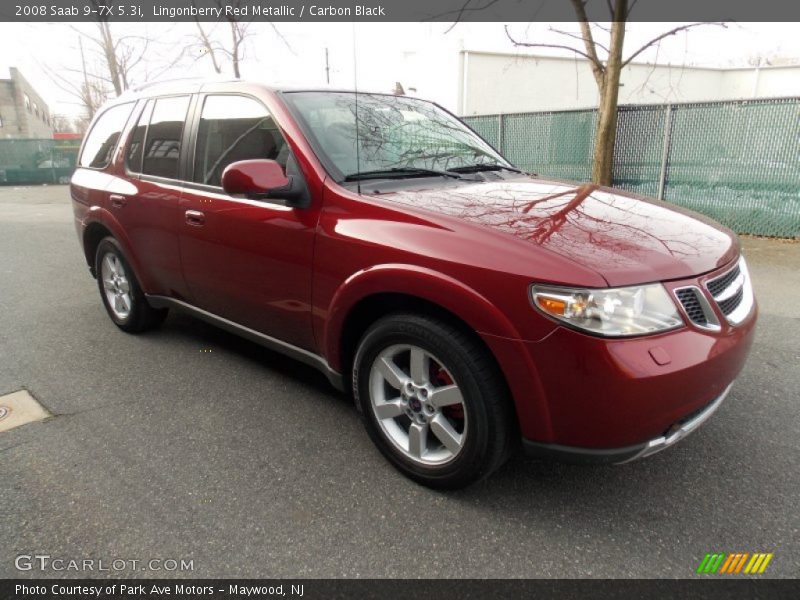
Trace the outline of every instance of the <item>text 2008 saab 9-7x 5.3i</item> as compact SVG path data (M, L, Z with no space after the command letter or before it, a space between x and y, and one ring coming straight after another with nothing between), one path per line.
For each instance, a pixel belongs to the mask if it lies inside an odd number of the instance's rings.
M109 316L123 331L140 332L160 324L169 309L180 309L321 369L337 387L352 394L372 439L388 460L406 475L431 487L455 488L489 475L521 444L529 453L580 460L624 462L667 448L694 430L718 408L747 358L758 312L747 267L735 234L700 215L613 189L549 180L520 171L456 117L433 103L401 96L333 91L279 89L241 82L173 82L129 93L100 110L84 143L71 188L77 233Z

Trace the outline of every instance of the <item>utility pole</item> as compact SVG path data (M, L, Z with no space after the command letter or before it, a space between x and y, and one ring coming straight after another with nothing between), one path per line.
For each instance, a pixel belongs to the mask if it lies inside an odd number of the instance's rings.
M326 80L327 84L330 84L330 74L329 55L329 51L327 47L325 49L325 64Z
M84 82L84 88L85 100L88 112L88 117L90 121L93 118L94 114L94 106L89 85L84 52L82 40L82 36L79 36L79 44L81 57Z

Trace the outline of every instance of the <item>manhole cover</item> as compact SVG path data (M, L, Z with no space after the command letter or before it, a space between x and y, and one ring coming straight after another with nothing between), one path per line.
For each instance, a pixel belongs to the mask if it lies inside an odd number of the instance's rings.
M4 406L0 406L0 420L5 419L3 418L7 417L10 412L9 408Z

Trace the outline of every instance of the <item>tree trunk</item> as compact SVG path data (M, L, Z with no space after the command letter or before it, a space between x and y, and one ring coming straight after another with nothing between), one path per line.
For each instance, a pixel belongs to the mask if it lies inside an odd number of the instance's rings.
M109 76L117 96L120 96L127 86L123 85L120 66L117 58L115 45L108 22L103 21L99 23L103 49L109 72Z
M612 25L608 61L602 79L598 84L600 99L598 111L594 149L592 163L592 181L597 184L610 186L613 182L613 168L614 148L616 136L618 105L619 85L622 66L622 57L625 29L625 16L627 12L627 0L618 0L615 4L615 15L619 15Z
M239 61L240 63L239 49L240 39L238 25L235 21L230 21L232 37L232 49L231 56L234 75L237 80L241 78Z
M222 70L217 58L216 52L211 41L200 22L196 19L196 25L199 32L199 37L204 48L210 59L211 59L214 70L217 74L221 74Z

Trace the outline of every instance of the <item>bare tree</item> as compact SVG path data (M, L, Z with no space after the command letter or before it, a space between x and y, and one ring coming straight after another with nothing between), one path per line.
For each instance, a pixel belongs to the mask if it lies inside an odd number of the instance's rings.
M211 59L215 73L222 74L225 63L229 63L233 74L236 79L241 79L241 64L244 58L245 43L250 35L248 31L251 23L239 21L232 18L227 20L227 32L229 36L227 40L223 41L215 36L218 31L217 27L212 27L207 31L198 19L196 23L198 31L198 43L201 48L201 55L206 55Z
M515 46L567 50L588 60L598 89L599 100L595 140L592 161L592 182L603 185L611 185L613 178L614 145L616 137L620 76L623 69L644 52L668 37L706 23L690 23L673 28L653 38L624 58L623 51L627 19L637 0L607 0L610 13L610 28L590 23L586 11L587 0L571 0L580 28L579 34L550 27L550 31L563 37L564 43L552 43L521 41L514 38L506 25L506 35ZM608 39L607 44L598 40L602 32Z
M42 68L59 88L77 101L89 121L110 96L118 96L134 84L158 79L182 61L186 51L185 45L179 51L172 42L162 42L157 38L148 34L147 28L140 34L129 34L117 36L108 21L98 20L92 25L71 28L77 35L80 54L80 64L68 64L56 66L43 63ZM95 6L108 5L108 0L91 0ZM158 51L153 51L153 45L163 45ZM162 35L166 40L171 38Z
M198 32L199 45L201 46L201 55L207 55L212 62L215 73L221 74L222 70L222 67L217 57L217 46L213 43L209 35L201 24L199 20L196 20L196 24Z
M98 18L93 31L72 27L81 41L86 40L89 54L98 59L97 63L103 66L94 75L110 85L115 95L120 96L130 85L134 70L142 64L147 54L151 39L147 36L136 36L130 35L117 37L113 34L110 23L106 19ZM108 5L108 0L90 0L96 8Z
M54 114L52 117L52 127L55 132L72 133L77 133L78 131L75 119L66 115L60 114Z
M64 92L73 98L82 109L86 119L91 120L99 107L109 98L109 92L107 86L95 73L93 69L87 66L86 54L84 50L82 38L79 37L79 44L81 63L79 68L62 66L58 67L40 63L40 67L48 75L52 82Z
M211 62L215 73L222 74L226 65L230 65L231 72L236 79L241 79L241 66L246 56L248 39L255 35L252 21L242 21L231 15L224 18L224 26L220 27L221 23L216 23L207 27L203 25L199 19L195 18L197 33L195 37L195 47L199 48L198 59L207 56ZM278 36L291 52L291 46L275 25L270 22L269 24L274 34ZM216 0L217 4L222 8L224 3L239 9L242 0Z

